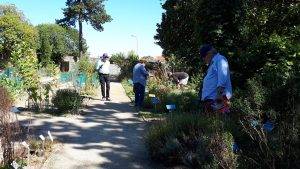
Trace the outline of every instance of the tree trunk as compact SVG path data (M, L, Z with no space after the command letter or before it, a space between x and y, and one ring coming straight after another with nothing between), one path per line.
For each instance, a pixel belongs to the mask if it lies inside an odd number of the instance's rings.
M82 25L81 14L79 14L79 58L81 58L83 53L83 45L82 42L83 44L82 39Z
M81 5L82 0L78 0L81 10L80 9L78 21L79 23L79 58L81 58L83 53L82 34L82 3Z

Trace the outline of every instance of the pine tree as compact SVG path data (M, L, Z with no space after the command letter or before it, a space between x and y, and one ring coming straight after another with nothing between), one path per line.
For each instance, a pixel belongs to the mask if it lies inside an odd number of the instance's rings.
M111 16L106 13L105 7L103 3L106 0L67 0L66 5L67 7L63 9L64 18L55 21L59 24L66 26L76 26L76 22L78 22L79 30L79 57L83 56L82 55L83 48L82 31L82 22L86 22L90 23L95 30L99 31L103 31L103 24L112 20Z

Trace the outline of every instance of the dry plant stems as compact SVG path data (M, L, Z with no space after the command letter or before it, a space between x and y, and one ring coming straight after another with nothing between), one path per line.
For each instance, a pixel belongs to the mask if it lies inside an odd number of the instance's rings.
M262 127L257 128L250 125L251 124L247 125L241 121L240 122L244 130L252 140L257 142L259 147L260 151L256 153L258 157L262 158L260 159L265 159L264 162L270 169L275 169L275 162L276 160L269 146L268 141L267 134L263 129ZM254 160L250 158L252 160L256 162L254 163L259 163ZM248 158L247 156L246 158ZM247 119L246 120L247 122Z
M12 100L9 94L6 89L0 86L0 114L1 134L1 147L3 151L3 163L4 165L8 165L13 161L14 155L14 141L16 137L17 132L19 131L19 127L18 123L13 120L12 115L10 111L12 104Z

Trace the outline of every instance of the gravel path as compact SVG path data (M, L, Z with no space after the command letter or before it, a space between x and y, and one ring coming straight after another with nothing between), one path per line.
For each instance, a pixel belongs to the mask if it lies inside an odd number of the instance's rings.
M91 100L89 106L86 111L87 114L82 116L58 117L49 117L33 119L33 125L46 132L49 129L54 137L62 141L63 145L62 149L58 152L52 155L45 163L43 168L48 169L91 169L95 168L116 169L141 169L160 168L153 165L149 159L143 143L143 138L145 123L135 116L138 114L129 105L130 100L126 95L121 83L111 83L111 102L105 102L98 100L100 99Z

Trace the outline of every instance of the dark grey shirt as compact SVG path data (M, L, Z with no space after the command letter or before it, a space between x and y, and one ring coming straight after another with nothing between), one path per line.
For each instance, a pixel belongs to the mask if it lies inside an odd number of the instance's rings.
M172 77L174 81L179 81L183 79L185 79L190 76L186 73L184 72L175 72L170 76Z

